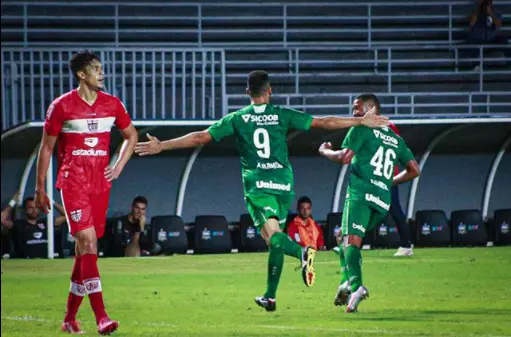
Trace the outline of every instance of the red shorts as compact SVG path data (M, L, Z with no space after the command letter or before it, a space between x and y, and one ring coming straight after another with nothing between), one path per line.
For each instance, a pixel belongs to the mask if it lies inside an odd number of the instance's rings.
M75 236L76 233L91 227L95 228L97 239L101 238L104 234L105 230L106 218L109 202L110 190L98 193L89 193L78 188L74 188L72 189L62 189L61 192L62 203L66 212L66 217L71 235Z

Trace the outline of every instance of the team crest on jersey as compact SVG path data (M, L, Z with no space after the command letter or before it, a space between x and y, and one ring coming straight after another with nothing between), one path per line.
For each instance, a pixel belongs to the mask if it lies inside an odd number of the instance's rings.
M80 209L81 210L77 210L70 212L71 217L73 221L78 222L81 220L82 216L82 210Z
M91 132L97 132L99 123L98 120L87 120L88 131L89 130Z
M37 225L39 228L44 230L45 228L45 227L44 223L38 223Z

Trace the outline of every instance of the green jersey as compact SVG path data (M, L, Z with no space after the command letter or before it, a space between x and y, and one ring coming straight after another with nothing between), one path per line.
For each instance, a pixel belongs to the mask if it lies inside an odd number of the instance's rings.
M237 146L241 161L242 176L245 194L257 193L276 194L294 194L293 170L288 157L287 134L289 129L302 130L309 130L313 119L311 115L295 110L270 104L260 104L258 105L251 105L227 115L211 126L208 130L214 140L218 141L227 136L234 134L236 138Z
M342 145L342 148L347 148L353 151L355 154L351 164L351 171L346 199L356 201L360 201L364 200L370 204L377 206L376 209L388 211L390 207L391 197L391 188L394 175L394 168L397 163L404 167L409 161L414 159L413 155L402 138L394 133L390 128L386 127L374 129L363 126L357 126L350 129Z

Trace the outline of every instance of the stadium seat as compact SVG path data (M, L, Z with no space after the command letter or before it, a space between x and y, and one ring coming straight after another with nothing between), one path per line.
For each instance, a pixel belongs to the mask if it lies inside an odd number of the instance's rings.
M194 253L198 254L209 253L229 253L232 247L231 236L229 231L227 219L223 216L197 216L195 219L195 248Z
M448 219L444 211L440 210L424 210L416 212L415 223L415 245L421 247L427 247L448 246L451 242L451 233Z
M487 232L483 221L481 212L478 210L460 210L451 212L451 232L453 245L460 246L475 246L479 245L484 246L487 242Z
M169 216L156 216L151 218L152 235L153 241L160 246L159 253L166 254L171 254L180 253L185 254L188 248L188 239L185 231L185 227L182 218L178 216L171 215Z
M259 233L254 225L253 221L249 214L242 214L239 221L241 238L240 252L255 252L266 251L267 247L266 243Z
M374 230L374 246L377 248L398 248L400 243L400 239L398 230L392 217L389 212L385 220L381 224L376 226ZM370 232L365 235L369 238L371 234Z
M324 228L324 237L326 248L330 250L336 246L337 246L336 236L338 231L340 231L341 225L342 216L343 212L337 212L333 213L329 213L327 216L326 225Z
M511 209L501 209L494 212L494 216L492 230L494 232L495 238L494 244L498 245L511 245L511 235L510 231L511 217Z

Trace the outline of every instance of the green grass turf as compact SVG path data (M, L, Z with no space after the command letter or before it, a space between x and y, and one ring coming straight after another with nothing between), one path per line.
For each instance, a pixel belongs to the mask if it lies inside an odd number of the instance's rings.
M276 312L268 313L254 304L254 297L263 294L265 289L267 254L243 254L157 257L133 259L99 259L107 312L121 323L117 336L461 336L511 336L511 247L498 248L434 249L416 249L414 258L392 258L393 250L363 251L364 282L370 292L370 298L362 303L357 314L345 314L341 308L332 305L339 278L338 257L332 252L319 252L317 259L317 282L313 288L307 288L303 285L300 272L294 271L297 261L287 257L279 289ZM1 328L2 336L57 336L65 309L72 259L61 260L3 260L1 264ZM89 300L85 298L78 316L88 335L97 335Z

